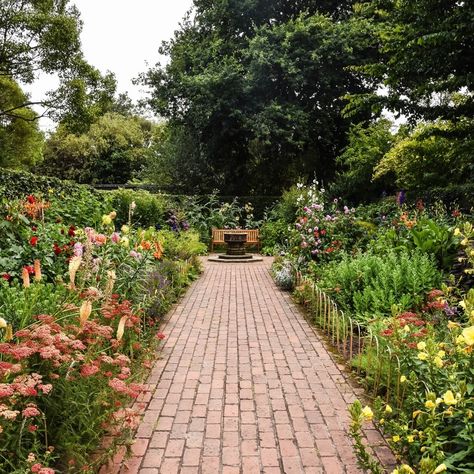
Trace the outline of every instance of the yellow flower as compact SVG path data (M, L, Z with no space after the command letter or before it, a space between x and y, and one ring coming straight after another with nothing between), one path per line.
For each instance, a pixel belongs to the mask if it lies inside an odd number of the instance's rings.
M362 411L362 414L365 420L369 421L373 419L373 413L370 407L366 406L365 406Z
M434 409L436 406L435 402L434 402L431 400L427 400L425 403L425 407L429 409Z
M392 441L394 442L398 442L400 441L400 437L399 435L395 435L392 437Z
M413 443L415 438L414 435L408 435L407 438L408 443Z
M405 333L409 333L410 332L410 328L408 324L406 325L405 325L403 329Z
M128 237L122 237L121 242L120 240L120 245L126 248L128 248L130 246L130 242Z
M387 405L385 408L385 412L388 413L392 413L393 411L390 405Z
M4 340L7 342L11 341L13 338L13 332L12 325L10 324L8 324L6 329L5 334Z
M433 474L439 474L447 470L447 466L443 463L436 467L436 468L433 472Z
M457 402L452 391L450 390L448 390L443 396L443 400L446 405L455 405Z
M402 375L400 378L400 383L404 383L408 380L407 379L405 375Z
M462 335L458 335L456 339L456 343L459 345L464 344L465 342L464 336L461 334Z
M400 474L399 470L398 469L394 469L391 473L392 474Z
M417 410L413 412L412 417L414 419L420 414L423 412L421 410Z
M415 472L409 465L405 464L404 463L401 467L401 472L405 474L415 474Z
M437 356L441 358L445 357L446 353L444 350L440 350L439 352L438 350Z
M427 360L428 356L429 355L425 352L419 352L418 355L418 359L423 361Z
M444 364L442 359L440 357L436 356L434 359L434 363L438 368L442 368Z
M420 351L424 351L422 350L426 349L426 343L422 341L417 344L417 349Z
M116 218L117 214L116 211L112 211L109 215L109 216L112 220Z
M385 423L384 417L383 419L382 417L379 421L380 426L381 425L384 425Z
M459 306L460 306L464 309L466 309L466 304L464 300L463 300L459 302Z
M469 240L466 238L465 238L461 241L461 245L466 246L469 244Z
M122 233L127 234L131 231L130 230L129 226L125 225L124 224L121 228Z
M110 215L103 215L102 218L102 224L105 225L110 225L112 222L112 217L111 219Z
M7 328L7 323L5 319L1 317L0 318L0 329L4 329Z
M462 332L462 336L464 337L464 340L468 346L474 345L474 326L470 326L472 327L465 328Z
M461 235L461 232L459 228L456 228L454 231L454 235L457 236Z

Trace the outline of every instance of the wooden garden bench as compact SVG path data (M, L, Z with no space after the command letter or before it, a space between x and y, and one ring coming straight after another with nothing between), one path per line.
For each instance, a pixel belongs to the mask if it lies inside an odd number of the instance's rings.
M246 245L251 246L256 245L259 252L260 250L260 246L259 229L219 229L213 228L212 230L211 249L211 253L214 249L214 245L221 245L225 243L224 238L224 234L246 234L247 238Z

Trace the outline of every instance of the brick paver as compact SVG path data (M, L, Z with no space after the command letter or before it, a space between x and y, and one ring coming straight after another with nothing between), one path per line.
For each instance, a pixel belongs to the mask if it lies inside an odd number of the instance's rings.
M355 399L354 391L289 296L276 288L269 273L270 258L261 263L243 264L206 263L202 277L192 285L187 294L169 315L163 330L167 337L148 381L152 393L142 422L138 430L133 457L108 472L151 474L194 473L198 474L265 473L357 473L356 461L347 434L349 419L346 406Z

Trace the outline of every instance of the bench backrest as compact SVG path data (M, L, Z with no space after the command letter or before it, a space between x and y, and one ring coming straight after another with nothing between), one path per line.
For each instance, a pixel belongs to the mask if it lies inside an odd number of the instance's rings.
M233 234L241 234L243 233L247 235L247 242L259 242L259 229L212 229L212 239L214 243L220 242L224 242L224 233Z

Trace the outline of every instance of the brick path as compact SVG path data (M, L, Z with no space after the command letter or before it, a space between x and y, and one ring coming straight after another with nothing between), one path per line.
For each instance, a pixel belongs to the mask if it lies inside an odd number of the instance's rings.
M355 397L352 387L347 384L340 370L287 294L277 290L269 274L270 258L261 263L243 264L206 263L204 273L170 314L163 329L167 337L161 353L148 381L151 390L146 400L148 404L133 447L133 456L120 467L118 461L106 472L152 474L194 473L199 474L356 473L361 472L356 466L350 442L346 435L348 424L347 406Z

